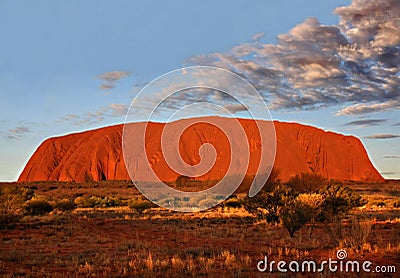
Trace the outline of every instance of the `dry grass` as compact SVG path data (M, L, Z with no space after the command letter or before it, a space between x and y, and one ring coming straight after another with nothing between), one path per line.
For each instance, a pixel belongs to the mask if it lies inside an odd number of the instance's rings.
M380 210L370 210L366 207L353 213L358 217L363 217L361 222L352 226L352 218L346 219L335 228L349 230L347 241L333 239L330 235L326 224L316 223L312 237L309 234L310 224L297 231L295 238L290 238L285 229L281 225L268 223L255 219L242 208L234 208L220 207L200 213L175 213L161 208L151 208L141 214L125 205L120 207L104 208L78 208L71 211L55 210L49 214L33 216L25 216L11 228L0 230L0 276L5 277L31 276L38 277L128 277L136 276L147 277L185 277L189 276L250 277L261 276L256 267L257 262L266 255L275 260L298 260L335 258L337 249L342 246L346 248L351 259L370 260L377 264L396 265L399 270L400 242L400 211L387 205ZM124 200L137 197L136 193L127 193L127 184L121 183L112 184L109 190L104 183L93 189L91 183L64 196L69 184L58 184L56 189L49 190L50 185L35 190L55 201L75 196L77 190L95 190L85 193L81 196L116 196ZM119 186L124 193L110 194L113 190L118 191ZM334 277L333 273L324 277ZM350 237L355 237L353 244Z

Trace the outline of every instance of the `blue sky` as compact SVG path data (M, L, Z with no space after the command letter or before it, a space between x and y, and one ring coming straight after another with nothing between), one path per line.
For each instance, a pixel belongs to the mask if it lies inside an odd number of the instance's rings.
M355 19L351 17L352 12L365 12L358 6L365 0L356 0L352 7L350 0L325 0L216 1L118 1L11 1L0 1L0 98L0 181L16 181L27 160L42 141L49 137L123 122L127 107L135 94L145 83L169 71L188 65L207 64L221 66L249 76L249 81L263 91L263 86L255 76L239 65L243 60L252 62L257 66L268 64L268 68L292 67L269 59L279 50L284 54L292 41L308 32L318 35L322 26L334 26L333 31L340 27L346 38L368 57L361 59L351 50L341 51L340 71L350 72L355 66L342 65L346 59L356 61L358 70L363 65L380 67L383 63L374 52L376 48L394 51L398 58L399 43L395 38L386 46L381 42L385 36L396 37L388 31L378 34L374 33L374 49L369 49L362 36L353 36L354 29L348 30L343 24ZM283 96L289 92L276 88L275 102L271 102L271 114L274 119L301 122L337 132L355 135L361 138L374 164L386 178L400 178L400 161L399 62L390 55L391 67L384 64L385 72L382 77L391 87L392 91L379 94L371 90L373 81L364 86L355 77L351 88L340 85L345 92L332 101L326 101L318 95L311 104L301 90L301 97L284 103ZM333 72L339 76L334 67L323 65L324 68L305 68L309 75L325 73L324 79L344 81L332 77ZM247 46L252 54L242 57L234 48L244 50ZM334 86L331 81L312 88L321 91L325 87ZM305 76L299 90L311 88L304 81L310 80L310 76ZM337 14L332 13L337 6L349 6ZM377 16L365 13L365 19ZM359 31L364 35L373 29ZM311 17L316 18L318 22L306 20ZM389 18L379 24L391 23ZM299 68L299 64L294 64L293 71ZM369 90L367 95L359 87ZM290 34L289 39L280 34ZM322 92L325 97L332 92ZM265 54L265 49L274 52ZM261 33L260 38L254 36Z

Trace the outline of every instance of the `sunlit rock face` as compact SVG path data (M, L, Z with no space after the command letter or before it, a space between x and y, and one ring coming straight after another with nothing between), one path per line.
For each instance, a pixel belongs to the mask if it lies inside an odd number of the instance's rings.
M103 180L129 180L130 178L126 169L122 149L122 139L123 125L118 125L47 139L38 148L29 160L17 181L69 181L84 182L90 180L98 181ZM322 175L330 179L362 181L380 181L384 180L372 164L364 147L358 138L325 131L317 128L296 123L274 122L276 134L276 153L274 166L279 172L279 177L283 182L298 173L310 172ZM214 147L216 157L213 165L208 172L195 178L201 180L220 180L226 173L231 163L234 170L240 163L248 163L246 175L250 176L256 174L259 164L261 144L256 122L252 120L239 119L248 140L249 161L231 161L231 144L235 144L235 139L229 140L223 132L216 126L204 123L199 123L198 117L182 121L193 121L193 125L186 128L179 138L176 138L181 159L190 165L197 165L201 161L199 150L203 144L208 143ZM169 167L165 160L161 146L161 136L165 123L149 123L147 127L145 145L149 165L160 180L168 182L175 181L179 174ZM133 123L139 129L144 127L145 123ZM182 120L166 124L180 126ZM235 119L223 118L222 121L236 121ZM166 142L167 145L175 142ZM142 173L144 179L147 176Z

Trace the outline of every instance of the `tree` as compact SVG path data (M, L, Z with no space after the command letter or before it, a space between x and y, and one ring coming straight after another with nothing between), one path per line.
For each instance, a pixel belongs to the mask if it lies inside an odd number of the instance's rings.
M299 195L290 188L283 185L277 185L272 192L261 191L259 194L252 198L247 198L244 204L245 208L259 217L264 217L270 223L277 223L281 222L284 227L288 230L290 237L294 237L294 233L318 215L319 208L322 202L322 197L317 194L312 194L309 196ZM318 201L313 202L313 197L317 197Z
M255 196L251 198L247 197L244 201L244 206L248 211L253 213L259 217L263 217L270 223L279 223L279 210L294 200L296 196L295 192L291 189L283 185L279 185L274 188L272 192L268 192L264 190L262 190Z
M280 218L283 226L288 230L290 237L294 237L294 233L311 220L313 213L313 209L308 205L307 205L297 200L283 207L280 212Z

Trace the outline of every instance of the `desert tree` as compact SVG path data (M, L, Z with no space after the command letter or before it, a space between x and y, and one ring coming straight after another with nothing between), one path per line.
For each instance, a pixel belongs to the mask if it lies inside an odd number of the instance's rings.
M280 219L282 223L283 227L285 227L289 233L290 237L294 237L294 233L300 229L312 219L313 215L313 208L306 204L300 201L296 200L286 205L280 210Z
M281 208L286 206L290 204L296 198L296 194L293 190L288 187L284 185L279 184L270 192L265 190L261 190L257 195L251 198L246 198L243 203L245 208L250 212L254 214L260 218L265 218L268 223L279 223L279 216Z

